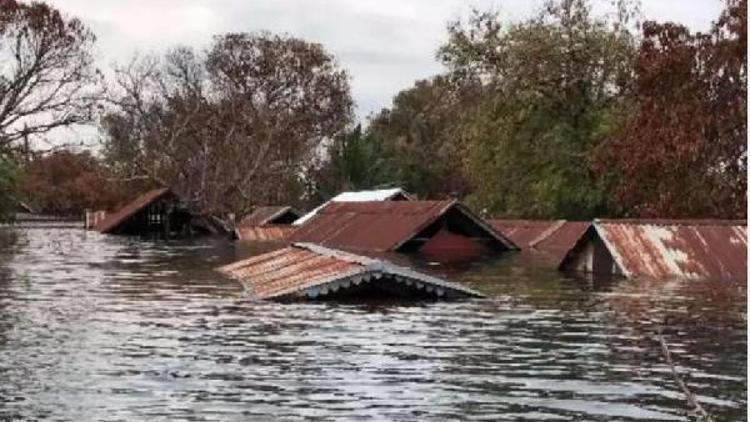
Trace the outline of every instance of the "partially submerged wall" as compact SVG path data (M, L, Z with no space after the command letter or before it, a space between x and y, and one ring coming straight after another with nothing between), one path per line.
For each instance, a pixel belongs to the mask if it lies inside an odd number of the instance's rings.
M588 272L621 274L628 277L734 279L746 278L747 272L747 225L742 221L708 220L597 220L566 255L560 264L562 270L582 270Z

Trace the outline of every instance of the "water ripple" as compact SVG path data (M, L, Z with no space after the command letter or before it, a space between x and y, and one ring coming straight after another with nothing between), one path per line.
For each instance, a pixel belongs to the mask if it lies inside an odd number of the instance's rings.
M743 420L746 412L746 289L743 283L657 283L621 281L603 285L570 278L530 265L516 256L478 265L461 273L458 277L489 294L490 299L453 303L361 305L261 303L246 299L240 286L214 273L211 268L249 253L218 241L157 244L70 229L29 230L0 235L0 304L0 419L95 420L107 421L158 420L221 421L256 420L689 420L689 409L664 360L654 334L660 328L670 345L677 369L707 409L721 420Z

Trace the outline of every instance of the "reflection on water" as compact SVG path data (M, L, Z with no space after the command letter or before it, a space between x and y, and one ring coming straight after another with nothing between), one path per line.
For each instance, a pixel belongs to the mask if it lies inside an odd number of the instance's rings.
M746 412L746 289L744 283L614 281L601 283L563 276L534 259L518 255L480 264L453 275L488 294L488 299L461 302L379 306L322 304L278 304L247 301L240 286L211 269L256 251L237 249L223 242L155 244L72 229L46 230L33 229L0 236L0 320L0 419L103 420L399 420L687 420L689 409L662 358L654 333L661 327L679 371L709 412L721 420L742 420Z

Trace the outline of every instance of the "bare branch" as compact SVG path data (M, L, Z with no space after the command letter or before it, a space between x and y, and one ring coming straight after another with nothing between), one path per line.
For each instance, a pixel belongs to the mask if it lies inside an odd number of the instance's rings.
M90 122L101 92L101 76L94 67L91 51L95 36L76 19L63 17L58 11L43 3L20 4L14 0L2 0L0 10L0 56L8 61L0 72L0 149L6 149L22 138L46 133L55 128Z

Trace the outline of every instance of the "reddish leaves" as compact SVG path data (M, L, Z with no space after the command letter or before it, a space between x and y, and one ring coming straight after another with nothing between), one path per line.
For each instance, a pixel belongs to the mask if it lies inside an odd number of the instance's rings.
M643 39L635 63L635 81L626 102L634 110L612 138L595 156L594 167L601 174L612 174L617 178L612 195L612 205L623 213L634 216L744 218L746 207L746 59L746 3L732 0L709 34L692 33L685 27L671 23L661 24L648 22L643 25Z
M20 188L22 196L39 212L58 215L81 215L85 209L111 209L123 198L120 192L108 179L108 174L102 166L88 153L77 154L69 151L59 151L43 157L38 158L26 165L24 169Z

